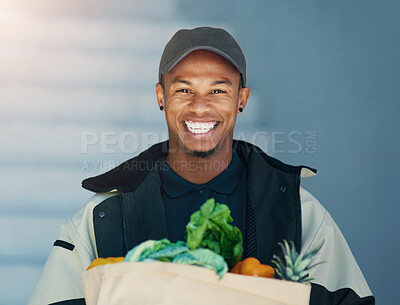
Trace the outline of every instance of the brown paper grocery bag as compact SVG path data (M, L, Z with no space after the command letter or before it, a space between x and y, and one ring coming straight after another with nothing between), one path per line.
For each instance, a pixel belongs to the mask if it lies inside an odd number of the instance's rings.
M109 264L98 266L85 272L82 276L85 293L86 305L142 305L146 304L179 305L198 305L202 304L229 305L304 305L309 304L311 286L297 283L273 279L261 278L228 273L220 280L214 271L202 267L180 264L160 262L121 262L123 263Z

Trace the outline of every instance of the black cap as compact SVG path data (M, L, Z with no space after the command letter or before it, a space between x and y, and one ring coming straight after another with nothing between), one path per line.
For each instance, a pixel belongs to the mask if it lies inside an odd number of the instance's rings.
M214 52L222 56L234 65L240 74L243 88L246 84L246 61L243 53L240 47L233 37L225 30L220 28L204 27L200 27L192 29L183 29L178 31L165 46L160 62L159 71L159 81L161 81L161 77L170 71L188 54L196 50L206 50Z

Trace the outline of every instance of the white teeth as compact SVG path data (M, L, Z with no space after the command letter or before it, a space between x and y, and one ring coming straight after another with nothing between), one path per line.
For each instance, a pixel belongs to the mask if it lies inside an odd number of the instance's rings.
M201 134L206 133L216 126L217 123L215 122L201 122L185 121L185 124L189 131L196 134Z

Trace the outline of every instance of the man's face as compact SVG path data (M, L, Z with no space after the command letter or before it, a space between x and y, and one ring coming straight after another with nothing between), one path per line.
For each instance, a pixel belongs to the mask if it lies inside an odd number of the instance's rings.
M218 153L222 150L232 146L233 133L239 106L244 109L250 92L248 87L240 88L240 74L229 61L213 52L203 50L199 50L191 53L182 60L168 73L163 77L164 88L158 83L156 88L158 103L164 106L169 135L170 149L183 150L188 153L203 157L209 154Z

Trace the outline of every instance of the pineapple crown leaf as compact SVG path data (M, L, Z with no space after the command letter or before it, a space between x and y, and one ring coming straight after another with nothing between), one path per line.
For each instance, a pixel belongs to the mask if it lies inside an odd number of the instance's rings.
M312 281L313 280L315 279L313 278L308 276L301 279L302 284L303 283L308 283Z
M308 270L303 270L305 271L300 272L299 277L302 278L307 278L305 277L309 276Z
M295 246L293 241L291 241L290 244L290 248L291 252L290 250L291 257L295 260L297 260L298 253L296 251ZM285 239L284 242L286 242L286 249L288 245L288 244Z
M319 262L315 264L308 266L307 269L309 270L321 264L327 263L324 261L320 261L322 262Z
M275 255L273 255L273 259L274 258L271 262L275 264L277 267L277 269L281 270L283 265L284 265L280 257L279 257Z
M316 248L309 252L304 256L305 259L314 257L320 250L322 247L324 243L324 239L320 244L320 245L316 247Z
M315 256L320 250L324 244L324 240L321 244L311 251L307 253L297 253L293 241L288 242L284 239L283 242L278 243L282 250L283 258L273 255L272 263L276 265L275 271L278 278L303 283L307 283L313 280L309 275L309 270L324 262L317 263L313 265L310 265Z
M299 259L297 259L294 265L294 268L297 270L305 270L309 265L312 259L313 258L303 259L299 255Z
M293 270L294 266L294 262L293 262L291 257L287 255L285 255L284 258L285 258L286 266L292 268Z
M281 267L283 264L282 260L281 259L281 258L276 255L273 255L273 259L272 262L274 263L279 267Z

